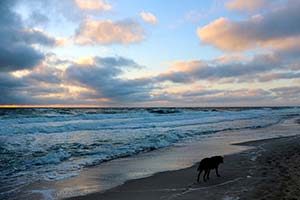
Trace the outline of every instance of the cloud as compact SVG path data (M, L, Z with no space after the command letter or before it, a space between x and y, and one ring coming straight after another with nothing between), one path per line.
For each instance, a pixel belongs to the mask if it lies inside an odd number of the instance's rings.
M24 69L29 69L41 62L44 57L43 54L30 47L25 44L11 44L3 43L1 44L0 45L0 72L6 72L19 70Z
M164 93L155 98L159 99L167 105L180 106L187 106L185 105L194 106L254 106L287 106L289 105L294 106L299 105L300 87L294 86L292 87L283 87L268 89L243 88L235 89L224 89L220 90L209 88L205 88L198 90L187 91L183 91L179 93Z
M290 61L291 62L299 63L300 61L300 57L299 59L300 53L300 44L299 46L300 41L300 37L296 40L292 40L285 43L285 41L282 41L281 45L274 51L275 56L279 57L280 58L286 62Z
M298 43L289 43L279 48L272 51L274 52L257 54L251 57L238 54L228 54L212 60L205 60L177 61L170 64L170 70L162 73L153 78L158 82L165 82L167 81L175 83L190 84L199 81L209 81L210 83L227 84L253 82L268 82L277 80L300 79L300 64L299 66L300 48Z
M41 31L33 29L26 29L24 26L20 16L12 10L15 5L15 1L9 1L5 0L1 2L0 7L1 16L0 21L0 72L7 72L24 69L28 69L32 68L39 63L44 59L43 53L36 49L31 46L34 44L52 46L56 44L56 40Z
M30 44L39 44L47 46L54 46L56 45L58 41L54 38L48 35L42 31L41 30L31 29L24 29L19 33L22 34L23 39L25 43Z
M185 105L194 106L225 106L223 105L230 106L256 106L260 105L262 106L269 105L267 106L274 105L289 105L279 99L282 97L274 95L272 90L258 89L243 88L237 89L215 89L201 88L203 89L183 91L178 93L164 93L156 97L156 98L168 103L165 105L187 106ZM287 102L291 105L295 104L296 100L291 102Z
M275 80L274 81L282 79L300 79L300 72L278 72L276 73L266 74L262 76L258 77L258 80L261 82L266 82L271 81Z
M18 0L18 4L23 8L21 9L16 9L16 12L20 12L18 13L23 15L22 16L26 23L30 27L35 26L44 27L50 25L54 23L57 29L64 29L68 24L76 22L80 22L86 15L89 10L84 10L79 7L74 0L46 0L40 1L34 0L22 1ZM24 15L24 11L28 13L28 15Z
M38 85L42 83L51 84L58 84L62 83L63 79L62 80L63 71L54 67L50 67L46 65L42 65L38 67L37 67L33 70L27 75L23 78L26 79L28 83L29 82L34 85Z
M293 99L298 100L299 102L300 92L300 87L298 86L291 86L287 87L283 87L275 88L270 91L274 92L277 95L281 97L282 99L286 99L287 101Z
M236 21L225 18L221 18L204 27L198 29L201 41L225 50L247 50L259 47L272 47L253 56L247 56L240 53L236 54L229 54L213 60L197 60L173 62L170 66L171 70L155 75L142 78L126 78L128 71L143 67L133 60L123 57L90 57L74 60L66 60L58 58L52 53L44 53L50 49L42 47L54 47L58 45L58 40L47 34L41 27L46 24L52 27L53 23L57 25L57 29L74 27L74 21L80 24L74 38L78 44L87 45L94 45L131 44L140 42L145 39L145 34L142 26L136 21L128 19L121 21L102 20L98 14L111 9L105 1L85 1L65 0L62 4L59 0L35 1L26 1L22 11L15 8L15 1L2 0L0 4L0 87L1 93L0 104L52 104L117 106L136 105L196 106L211 105L233 105L292 104L299 103L299 86L267 89L258 88L264 84L269 88L276 85L269 81L285 80L275 84L296 85L300 79L300 51L299 16L298 12L300 3L292 0L285 4L271 4L262 14ZM143 12L145 20L150 23L157 23L158 19L152 14ZM200 15L191 13L190 19L197 21ZM254 8L248 5L244 10L251 12L259 7ZM27 16L20 16L25 9ZM41 29L33 28L36 24ZM82 2L81 8L77 3Z
M39 105L53 103L56 98L56 103L62 102L62 99L68 99L71 95L66 87L63 87L63 83L64 81L62 77L64 71L52 64L62 62L56 59L54 54L46 54L43 62L28 70L28 69L19 71L9 72L0 72L0 90L4 92L2 92L2 98L0 98L0 104L29 104L27 105L39 104ZM73 102L68 102L71 104Z
M242 12L246 11L247 12L251 12L259 9L262 8L271 3L271 1L269 0L253 0L249 1L241 0L233 0L226 3L226 7L230 9L235 11Z
M48 105L52 104L81 105L128 105L134 103L144 102L152 100L150 92L153 88L151 79L127 79L122 76L124 72L130 69L143 68L133 60L122 57L94 57L91 63L80 64L70 61L61 60L53 54L48 54L42 63L29 70L17 71L12 73L0 72L0 89L2 92L2 97L0 100L0 104L7 105L7 104ZM67 65L64 69L57 66L57 64Z
M55 55L49 54L43 63L37 66L27 73L19 73L21 76L12 76L18 73L0 73L0 88L3 92L0 101L1 104L38 104L97 105L113 106L114 105L123 106L127 105L154 106L158 104L168 106L184 106L188 105L193 106L203 106L226 105L230 106L253 105L285 105L283 104L293 105L300 101L296 98L300 93L295 93L298 87L284 88L274 88L267 90L261 89L239 88L238 84L235 89L213 89L214 85L210 85L210 88L202 87L192 87L192 84L198 80L208 80L214 81L218 85L216 81L229 78L237 78L244 79L246 75L252 76L258 79L262 77L270 78L290 78L299 76L298 71L293 74L273 73L272 77L267 76L273 65L276 65L275 69L280 69L281 67L276 66L277 59L269 55L264 55L256 56L251 59L243 60L243 64L241 67L239 62L229 61L212 62L206 62L198 60L185 62L183 61L172 63L173 71L148 78L127 79L122 76L125 70L128 70L142 67L134 61L130 59L122 57L94 57L92 62L84 62L80 64L73 62L56 59ZM169 81L181 83L187 83L189 90L185 91L173 91L163 84L164 81ZM53 66L56 64L66 64L67 68L63 69ZM285 101L285 95L290 95L289 100ZM261 70L261 65L267 65ZM181 76L185 76L185 78L177 78Z
M268 72L282 67L280 60L272 55L266 54L254 56L250 61L246 62L239 62L217 63L214 65L200 60L186 61L181 61L173 63L172 65L176 70L158 75L157 79L161 81L169 81L182 83L193 82L200 80L210 80L214 81L227 78L238 78L243 76L247 76L260 73Z
M195 77L191 76L192 75L188 72L184 72L185 71L181 72L171 72L163 73L159 75L155 78L157 81L158 82L170 81L174 83L190 83L195 81Z
M275 8L265 14L253 16L245 20L237 21L232 21L226 18L220 18L205 26L197 29L197 33L202 43L206 44L210 44L220 49L224 50L237 51L251 49L258 47L270 46L274 43L279 43L284 39L298 37L300 36L300 2L295 0L290 0L285 4Z
M149 12L141 12L140 15L144 21L152 24L157 24L158 22L158 20L156 16Z
M226 92L225 90L218 90L210 89L212 90L203 89L202 90L192 91L190 91L182 93L182 97L198 97L209 96L218 94Z
M59 86L58 82L60 82L58 74L53 73L53 68L49 67L42 66L41 68L37 67L26 75L19 77L17 77L9 73L0 72L0 87L1 93L0 104L4 105L19 104L45 104L49 103L47 98L43 98L42 96L54 96L58 94L63 94L61 93L67 94L67 90L64 88ZM56 81L53 80L56 79ZM59 99L56 100L59 101Z
M75 2L80 9L87 10L93 10L104 11L108 11L112 9L112 6L108 3L105 2L101 0L75 0Z
M124 103L131 102L144 101L150 99L149 92L151 88L151 84L148 79L123 79L119 77L122 75L124 69L140 67L139 65L132 60L121 57L94 57L94 64L85 65L81 65L75 64L71 66L66 70L65 75L66 80L76 85L88 88L94 92L91 96L95 99L100 98L104 98L108 99L112 102Z
M29 26L33 26L44 25L48 23L49 23L50 20L49 17L44 14L41 13L36 10L33 10L26 21L29 25Z
M31 102L30 98L27 97L21 94L22 90L23 90L26 88L26 84L21 80L10 75L11 74L0 72L0 86L1 94L0 103L1 105L8 104L25 104Z
M122 44L129 45L127 44L137 43L143 40L145 37L143 28L137 23L132 20L128 20L118 21L114 22L110 20L93 20L89 19L82 23L77 32L75 39L79 44L100 44L105 45L118 44Z

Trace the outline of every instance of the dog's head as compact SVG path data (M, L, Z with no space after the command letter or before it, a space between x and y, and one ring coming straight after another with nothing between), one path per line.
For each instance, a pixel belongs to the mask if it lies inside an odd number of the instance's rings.
M218 157L218 161L219 163L223 163L224 161L224 160L223 156L216 156Z

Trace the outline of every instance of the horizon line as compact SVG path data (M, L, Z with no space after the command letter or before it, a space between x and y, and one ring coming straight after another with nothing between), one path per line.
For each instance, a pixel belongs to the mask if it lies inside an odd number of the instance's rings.
M0 105L0 109L6 109L12 108L10 109L19 108L269 108L292 107L300 107L300 105L257 105L235 106L135 106L137 107L131 106L99 106L93 105L95 106L85 105Z

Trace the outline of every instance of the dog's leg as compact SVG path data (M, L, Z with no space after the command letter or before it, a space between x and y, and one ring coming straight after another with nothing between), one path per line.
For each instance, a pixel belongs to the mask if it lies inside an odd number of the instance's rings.
M201 169L200 168L198 175L197 182L199 183L200 176L203 170Z
M218 165L215 170L216 170L216 174L219 178L220 176L218 172Z
M203 181L206 182L206 176L208 172L208 170L205 170L204 173L203 177Z
M207 177L207 181L208 179L209 181L210 169L208 169Z

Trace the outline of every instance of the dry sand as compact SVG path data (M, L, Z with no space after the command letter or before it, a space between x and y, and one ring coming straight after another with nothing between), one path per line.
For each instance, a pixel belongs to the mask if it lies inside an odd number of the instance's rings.
M165 200L173 200L180 199L184 200L191 199L207 199L211 200L218 199L226 200L253 199L290 199L300 199L300 136L294 136L243 143L238 145L254 146L255 148L241 153L225 156L225 163L221 165L219 171L222 177L218 178L213 171L208 182L204 182L196 183L196 166L181 170L158 173L150 177L129 181L122 185L102 193L95 193L84 196L70 198L73 199L79 199L88 200L92 199L111 200L118 200L122 199L127 200L156 200L160 199Z

